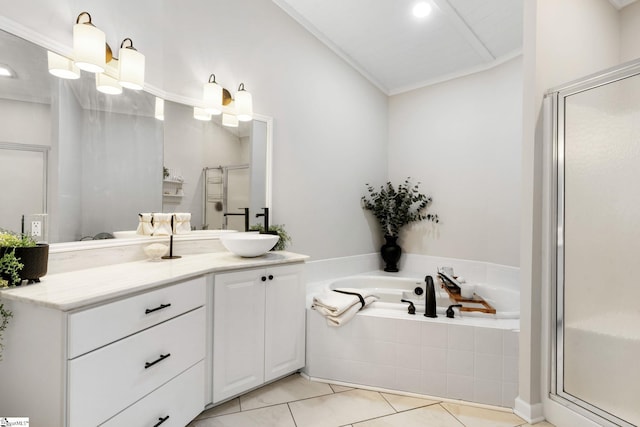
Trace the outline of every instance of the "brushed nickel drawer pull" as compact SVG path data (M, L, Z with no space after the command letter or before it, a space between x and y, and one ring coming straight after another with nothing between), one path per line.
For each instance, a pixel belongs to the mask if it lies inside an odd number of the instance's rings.
M167 304L162 304L159 306L153 309L147 309L145 310L145 314L149 314L156 311L164 309L171 306L171 304L169 303Z
M159 422L154 425L153 427L157 427L164 423L165 421L169 419L169 415L167 415L167 416L163 418L159 418Z
M152 362L145 362L145 369L146 369L158 363L167 358L172 354L168 353L166 355L162 355L162 353L159 358L156 360Z

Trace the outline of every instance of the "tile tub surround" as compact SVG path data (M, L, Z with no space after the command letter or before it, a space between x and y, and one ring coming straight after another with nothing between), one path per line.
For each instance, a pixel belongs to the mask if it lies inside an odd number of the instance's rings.
M313 310L307 308L307 362L304 372L312 378L369 386L512 408L518 391L518 321L507 319L447 319L441 316L436 319L427 319L420 315L411 316L391 310L373 309L362 311L350 322L338 328L328 326L325 319Z
M311 381L297 374L289 376L201 413L188 427L213 427L217 426L240 427L310 427L314 426L333 427L376 427L422 427L529 427L527 423L508 411L463 405L459 402L447 402L416 396L410 396L389 392L366 390L338 385ZM537 427L554 427L547 423L539 423Z

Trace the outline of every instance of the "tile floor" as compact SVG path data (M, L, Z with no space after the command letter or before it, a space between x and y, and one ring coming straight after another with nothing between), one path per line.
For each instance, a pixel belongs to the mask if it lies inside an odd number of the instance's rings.
M530 426L524 420L509 412L481 408L460 404L346 387L310 381L295 373L276 382L255 390L200 414L188 427L392 427L396 426L407 427L417 426L424 427L503 427ZM538 423L535 427L554 427L547 423Z

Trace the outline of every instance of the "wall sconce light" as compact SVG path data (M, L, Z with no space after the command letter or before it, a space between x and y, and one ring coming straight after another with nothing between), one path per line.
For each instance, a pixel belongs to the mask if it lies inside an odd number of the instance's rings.
M222 113L223 95L223 88L219 85L217 83L215 79L215 74L211 74L207 83L204 84L203 89L203 98L204 108L209 114L214 115L219 115Z
M71 59L65 57L49 51L47 52L48 60L48 69L51 74L57 77L65 79L76 79L80 78L80 70L74 63Z
M77 18L73 30L73 60L48 51L48 60L49 72L57 77L69 79L76 79L80 77L80 69L96 74L96 87L98 91L108 94L121 94L123 87L135 90L143 90L145 69L145 57L135 49L131 38L126 38L122 41L119 53L120 59L114 57L110 47L106 42L106 37L104 33L93 25L91 15L87 12L82 12Z
M251 121L253 116L252 95L244 89L244 82L239 85L238 91L236 92L235 101L237 113L237 119L240 121Z
M76 66L82 70L94 73L101 73L105 71L106 64L110 58L111 54L110 49L106 43L106 38L105 33L94 26L91 19L91 15L87 12L83 12L77 16L76 23L73 28L73 54ZM89 21L81 22L83 18Z
M133 41L129 38L125 38L121 44L119 54L119 79L120 83L123 87L135 90L143 90L145 69L145 57L134 48ZM128 41L129 46L125 46Z
M212 116L211 114L207 112L204 108L196 107L194 107L194 118L198 120L204 121L208 121L211 120Z
M162 121L164 120L164 99L157 97L155 99L155 118Z
M217 83L215 74L211 74L208 81L203 87L203 105L206 112L212 115L216 115L223 114L222 119L222 125L230 127L238 127L238 121L251 121L253 115L252 96L245 88L243 83L240 84L236 93L235 102L229 91L221 86ZM234 102L234 106L229 105Z

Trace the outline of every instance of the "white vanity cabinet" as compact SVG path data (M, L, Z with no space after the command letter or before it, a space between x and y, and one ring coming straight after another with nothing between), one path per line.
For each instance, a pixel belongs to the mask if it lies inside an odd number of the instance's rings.
M216 274L214 281L213 306L213 404L217 403L302 368L305 362L305 295L304 264L297 263L288 265Z

